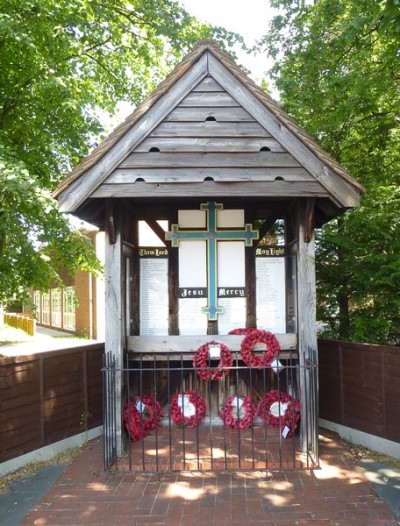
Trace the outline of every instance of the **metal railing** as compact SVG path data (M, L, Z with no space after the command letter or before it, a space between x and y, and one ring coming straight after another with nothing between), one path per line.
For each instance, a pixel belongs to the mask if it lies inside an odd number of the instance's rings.
M117 461L117 419L121 416L117 413L116 402L116 376L117 372L115 359L111 352L108 352L103 355L103 366L102 370L103 378L103 457L104 470L109 470Z
M311 360L302 368L295 357L282 360L279 365L257 369L245 366L239 353L233 352L233 363L227 375L218 381L200 378L192 363L192 356L181 353L144 354L131 352L126 355L123 370L117 370L110 356L103 370L104 382L105 470L116 462L118 470L137 471L154 471L261 470L311 469L318 466L317 395L317 368ZM122 418L116 410L113 392L116 374L123 375L125 403L123 410L125 452L119 459L116 455L116 418ZM197 404L190 404L187 392L200 394L206 405L205 414L201 414ZM302 422L297 421L299 398L309 410L301 416ZM181 399L179 412L184 423L176 422L176 401ZM299 393L300 375L305 378L305 392ZM146 402L153 399L151 411L146 413ZM209 361L208 367L216 367L216 361ZM234 421L227 416L230 411ZM252 408L255 413L249 418Z

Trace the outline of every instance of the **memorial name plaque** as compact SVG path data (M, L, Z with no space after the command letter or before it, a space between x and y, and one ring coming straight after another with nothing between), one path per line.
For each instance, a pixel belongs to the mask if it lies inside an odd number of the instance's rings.
M168 265L167 250L156 248L147 248L145 249L140 249L139 255L140 267L140 335L168 335Z
M267 330L276 333L286 333L286 282L285 261L286 247L279 246L273 247L262 247L256 250L256 298L257 328Z

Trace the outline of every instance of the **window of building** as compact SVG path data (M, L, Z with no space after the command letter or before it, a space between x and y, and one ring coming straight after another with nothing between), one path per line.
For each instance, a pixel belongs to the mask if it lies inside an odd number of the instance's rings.
M60 288L56 288L51 290L51 325L55 327L62 327L62 313L61 290Z
M64 329L75 330L75 296L74 287L71 286L64 289L63 300L63 325Z
M36 320L40 321L41 319L41 294L39 290L35 290L34 292L33 301L34 306L33 307Z
M49 292L46 292L42 294L42 298L41 319L41 323L48 325L50 325L50 296Z

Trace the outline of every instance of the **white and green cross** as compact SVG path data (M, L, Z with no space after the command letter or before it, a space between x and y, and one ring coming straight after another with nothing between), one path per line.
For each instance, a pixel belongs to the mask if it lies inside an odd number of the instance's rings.
M165 239L171 242L171 247L179 247L179 240L203 240L207 241L207 271L208 285L207 287L208 305L201 310L207 314L210 321L216 321L218 314L223 313L223 308L217 305L218 300L217 287L217 241L221 240L228 241L245 241L246 246L252 246L254 240L258 239L258 231L252 229L252 224L245 224L244 229L226 230L217 230L216 212L223 209L223 204L210 201L211 202L201 203L200 210L205 210L207 219L205 230L180 230L179 225L175 224L171 225L171 230L165 233Z

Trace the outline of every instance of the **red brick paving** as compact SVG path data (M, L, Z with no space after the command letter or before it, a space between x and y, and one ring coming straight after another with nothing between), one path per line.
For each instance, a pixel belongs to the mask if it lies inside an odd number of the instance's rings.
M337 435L322 429L320 437L321 469L280 472L186 472L165 474L147 473L138 474L125 472L102 473L102 439L92 440L32 512L22 521L22 526L95 526L214 526L249 526L249 524L275 526L398 526L398 522L386 503L377 497L372 486L365 478L362 471L343 448Z
M123 458L119 459L118 466L118 471L130 471L134 465L137 471L181 471L240 470L276 470L281 468L290 469L313 466L312 462L299 453L298 436L282 439L279 429L256 426L242 431L227 429L223 426L217 426L188 429L170 428L166 425L146 436L143 442L132 442L126 445L126 453Z

